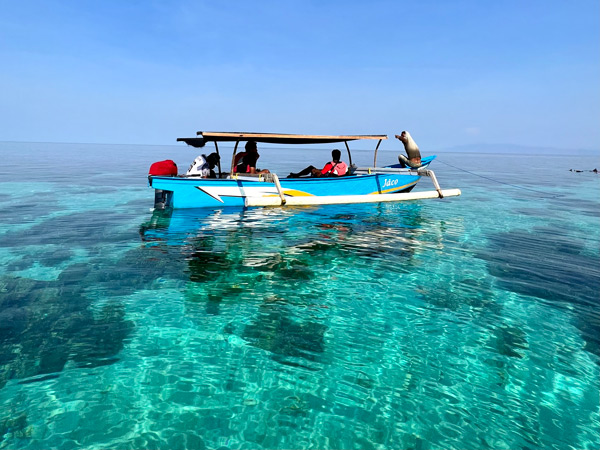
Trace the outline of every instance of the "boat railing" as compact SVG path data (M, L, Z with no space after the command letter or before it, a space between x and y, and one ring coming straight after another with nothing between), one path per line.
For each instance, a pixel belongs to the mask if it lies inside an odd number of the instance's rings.
M357 167L354 172L354 174L359 174L363 175L365 174L388 173L399 173L406 174L410 173L410 171L415 169L405 168L379 167Z
M241 180L248 179L260 181L265 182L273 182L272 175L274 174L270 173L266 173L262 174L256 173L255 174L251 173L234 173L226 178L235 180L239 179Z

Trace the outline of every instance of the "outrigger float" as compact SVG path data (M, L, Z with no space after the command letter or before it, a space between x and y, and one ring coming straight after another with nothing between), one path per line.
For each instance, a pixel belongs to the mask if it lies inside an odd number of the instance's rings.
M330 136L260 133L212 132L197 132L198 137L176 139L196 148L204 147L208 142L213 142L219 154L218 142L235 142L229 173L223 172L219 163L217 178L201 178L190 176L165 176L149 175L149 184L155 191L155 208L194 208L234 206L241 207L310 205L365 203L400 201L458 196L462 193L459 189L441 189L433 171L427 168L436 156L422 158L422 166L417 169L403 168L398 164L377 168L377 152L382 141L387 139L387 135L352 135ZM239 143L250 140L260 143L294 145L344 143L348 153L349 170L347 175L338 177L317 177L279 178L276 173L256 174L234 174L234 164ZM356 167L353 163L348 141L375 140L377 144L374 152L373 167ZM430 178L435 188L433 191L411 192L423 175Z

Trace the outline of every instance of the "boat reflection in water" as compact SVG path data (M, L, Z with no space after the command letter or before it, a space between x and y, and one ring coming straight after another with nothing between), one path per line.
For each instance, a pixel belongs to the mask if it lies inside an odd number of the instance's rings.
M286 297L297 297L302 290L331 284L331 279L344 280L358 276L356 270L366 270L370 273L383 263L386 272L409 273L416 265L415 256L423 249L442 249L443 245L441 225L421 214L421 204L343 205L333 209L325 207L303 207L280 209L245 209L229 208L214 210L200 209L155 211L149 221L140 226L140 235L145 245L153 254L168 259L169 273L195 285L188 288L196 301L207 301L207 312L217 313L224 298L242 297L261 298L268 302L278 301L284 291ZM177 274L175 267L180 267L181 273Z

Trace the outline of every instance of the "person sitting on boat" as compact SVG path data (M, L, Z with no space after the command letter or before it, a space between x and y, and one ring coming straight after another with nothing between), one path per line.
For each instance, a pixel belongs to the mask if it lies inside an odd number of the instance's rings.
M346 175L348 168L347 164L341 160L341 151L335 148L332 152L332 161L326 163L322 169L318 169L311 165L297 173L290 173L288 178L296 178L310 174L313 177L337 177Z
M247 141L245 148L246 151L238 154L235 159L234 170L235 173L258 174L265 174L270 172L266 169L262 170L256 168L257 161L260 156L257 150L257 145L255 141Z
M197 157L193 162L185 175L190 176L196 176L204 178L216 178L216 175L214 171L214 167L218 164L220 160L220 156L215 152L214 152L207 156L203 154Z
M421 155L418 147L416 143L411 136L408 131L402 131L401 135L395 135L396 138L400 140L403 144L408 157L401 155L398 156L399 163L403 167L417 168L421 167Z

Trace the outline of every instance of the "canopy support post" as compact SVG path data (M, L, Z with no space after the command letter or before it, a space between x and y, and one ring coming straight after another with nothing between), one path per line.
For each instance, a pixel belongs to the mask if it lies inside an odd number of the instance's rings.
M344 141L347 151L349 159L349 163L348 166L351 166L352 164L352 159L351 154L347 141Z
M214 141L215 146L217 155L219 156L218 162L217 162L219 174L218 178L220 179L222 176L222 172L221 167L219 150L218 148L217 141Z
M236 141L233 152L232 160L231 165L231 169L230 174L232 175L234 174L234 170L235 158L237 150L239 144L239 140L237 141Z
M376 164L377 159L377 155L378 149L382 141L382 139L379 139L379 140L376 147L374 154L374 162L373 167L377 167L377 162Z

